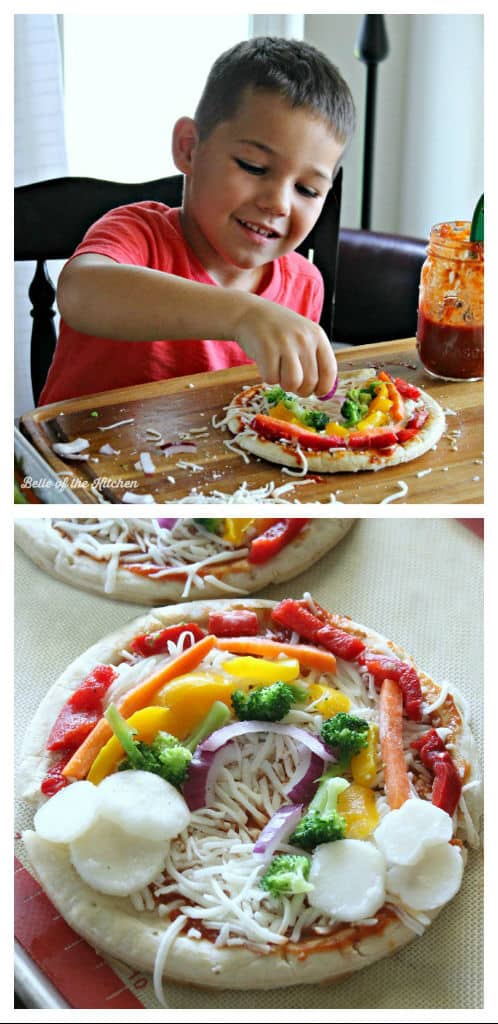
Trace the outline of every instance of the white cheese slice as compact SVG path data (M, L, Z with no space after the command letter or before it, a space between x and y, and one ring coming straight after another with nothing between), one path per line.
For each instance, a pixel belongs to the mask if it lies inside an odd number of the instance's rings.
M54 843L69 843L76 839L89 829L96 819L98 811L98 789L89 781L78 781L61 790L53 796L39 808L34 817L34 826L36 831L42 838Z
M355 921L374 916L384 903L386 866L383 854L370 843L361 840L346 839L318 846L313 853L309 879L315 889L307 895L309 903L339 921Z
M406 801L401 807L386 814L374 833L374 840L390 864L413 865L428 848L436 844L449 842L452 836L452 820L446 812L426 800L413 798Z
M70 844L69 848L72 864L80 876L91 888L106 894L124 897L138 891L151 883L160 873L164 867L167 849L167 843L133 836L110 821L100 818L82 836Z
M156 841L166 841L179 834L188 825L190 818L190 812L185 800L175 787L157 775L150 772L130 769L107 776L98 786L99 802L99 814L124 830L126 834Z
M459 889L462 879L464 865L462 856L458 847L447 843L431 846L414 865L395 865L387 871L387 889L400 897L404 904L415 910L427 911L439 907L453 898Z

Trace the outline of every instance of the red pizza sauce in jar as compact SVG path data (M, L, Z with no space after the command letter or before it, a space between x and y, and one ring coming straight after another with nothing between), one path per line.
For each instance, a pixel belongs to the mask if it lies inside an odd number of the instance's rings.
M449 380L474 380L482 378L484 370L484 332L483 328L484 300L484 243L470 242L470 222L457 221L436 225L431 231L426 260L421 271L417 332L417 346L420 358L427 372L434 376Z

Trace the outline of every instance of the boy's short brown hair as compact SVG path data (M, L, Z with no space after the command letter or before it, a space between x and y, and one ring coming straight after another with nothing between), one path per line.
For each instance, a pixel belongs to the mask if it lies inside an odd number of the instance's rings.
M348 86L337 69L322 52L305 42L274 37L262 36L238 43L220 56L212 67L195 113L200 139L205 139L218 124L231 118L235 115L244 90L249 87L278 93L294 107L305 107L323 118L339 142L346 145L354 132L355 114L353 99Z

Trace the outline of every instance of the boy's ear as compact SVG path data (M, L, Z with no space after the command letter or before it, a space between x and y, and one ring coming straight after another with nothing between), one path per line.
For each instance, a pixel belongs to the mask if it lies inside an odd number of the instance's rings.
M190 174L192 170L193 155L199 139L197 126L195 121L189 117L182 117L176 123L173 130L172 147L173 158L176 166L180 171L186 175Z

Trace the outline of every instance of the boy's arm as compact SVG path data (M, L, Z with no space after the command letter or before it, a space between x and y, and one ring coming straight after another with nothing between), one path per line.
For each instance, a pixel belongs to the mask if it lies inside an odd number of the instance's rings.
M74 329L86 334L131 342L211 338L236 341L250 358L256 362L263 379L304 396L312 393L325 394L332 388L336 375L336 364L332 348L326 334L317 324L284 307L247 292L199 283L149 268L120 264L105 256L94 254L81 254L67 264L60 275L57 293L58 306L63 319Z

